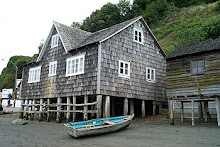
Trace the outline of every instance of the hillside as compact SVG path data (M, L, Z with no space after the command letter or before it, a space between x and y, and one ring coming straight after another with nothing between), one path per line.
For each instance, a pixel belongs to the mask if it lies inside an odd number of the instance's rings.
M166 53L169 53L175 49L175 48L189 44L202 41L209 39L214 39L219 37L220 35L220 1L217 2L208 4L205 4L183 8L178 8L173 16L164 21L161 25L152 30L162 46Z

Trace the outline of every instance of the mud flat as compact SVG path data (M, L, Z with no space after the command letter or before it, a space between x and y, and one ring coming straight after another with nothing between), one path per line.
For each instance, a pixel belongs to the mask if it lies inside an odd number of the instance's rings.
M32 121L28 121L28 124L20 126L10 124L13 120L18 118L18 113L12 113L14 114L0 115L0 147L12 147L16 146L21 147L25 146L26 147L42 147L40 146L49 147L51 146L56 147L90 146L93 147L99 146L116 147L116 146L125 147L123 146L130 147L165 146L169 147L176 146L186 147L191 146L203 146L207 147L212 146L220 146L220 128L216 124L216 120L212 120L212 122L207 123L203 123L198 120L195 126L190 125L191 121L187 119L185 123L180 123L180 120L176 120L175 125L173 126L169 125L169 120L164 116L149 117L145 119L135 119L130 126L126 129L113 133L102 135L83 138L77 139L72 138L65 133L62 123L50 122L49 123L45 121L39 122L38 119Z

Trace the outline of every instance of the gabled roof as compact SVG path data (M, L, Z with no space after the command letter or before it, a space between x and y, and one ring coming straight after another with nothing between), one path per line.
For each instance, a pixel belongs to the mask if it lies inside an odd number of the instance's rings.
M217 39L204 41L204 42L195 43L190 45L185 46L178 48L171 53L167 56L167 59L169 59L182 56L193 54L209 51L216 50L220 50L220 38Z
M60 37L62 43L66 51L67 52L75 49L80 48L87 45L95 43L100 43L108 39L117 34L128 27L135 23L136 21L141 20L144 24L145 27L149 32L151 36L157 45L163 55L166 56L166 55L159 43L147 24L141 16L134 18L105 29L92 33L84 31L79 29L64 25L60 23L56 22L54 22L52 28L50 32L43 48L41 51L37 60L37 62L40 61L43 55L46 48L49 43L50 38L52 34L52 30L53 31L55 27Z

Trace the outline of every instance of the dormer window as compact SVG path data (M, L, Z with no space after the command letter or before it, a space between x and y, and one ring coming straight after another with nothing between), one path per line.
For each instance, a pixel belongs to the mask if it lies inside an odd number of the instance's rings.
M136 42L142 44L143 44L143 39L144 39L142 27L136 26L134 26L134 33L133 31L134 35L133 34L134 39L133 37L134 42Z
M51 44L51 48L57 47L58 46L59 36L60 35L56 34L52 36Z

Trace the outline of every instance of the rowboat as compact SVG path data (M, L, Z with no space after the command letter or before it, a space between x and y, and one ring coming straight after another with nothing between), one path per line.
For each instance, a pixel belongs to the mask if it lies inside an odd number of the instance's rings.
M75 138L77 138L85 136L97 135L107 133L114 132L120 130L129 126L131 121L134 116L134 114L130 115L106 118L97 119L86 121L70 123L67 123L63 125L65 130L67 134Z

